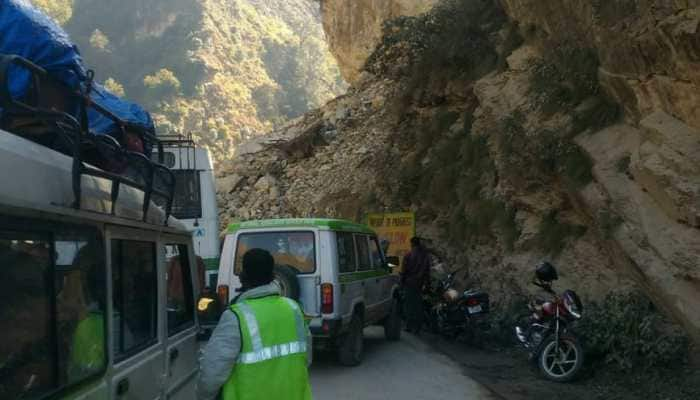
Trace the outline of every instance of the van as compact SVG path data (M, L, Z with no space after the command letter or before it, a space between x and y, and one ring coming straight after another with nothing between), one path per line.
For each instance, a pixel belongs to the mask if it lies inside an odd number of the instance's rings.
M164 191L130 187L129 180L74 162L74 158L0 129L0 299L0 399L184 399L194 399L197 368L199 326L194 306L200 287L197 277L192 234L168 214L169 207L159 207L148 198Z
M391 272L394 265L399 263L395 260L388 260L376 234L366 226L342 220L330 219L274 219L244 222L230 225L226 234L219 268L217 292L222 303L229 304L241 290L240 274L244 252L254 248L261 248L270 252L275 260L275 278L284 295L299 301L307 318L316 348L324 348L336 351L341 364L351 366L359 365L363 357L363 329L370 325L383 325L387 340L399 340L401 333L401 323L399 309L399 277Z

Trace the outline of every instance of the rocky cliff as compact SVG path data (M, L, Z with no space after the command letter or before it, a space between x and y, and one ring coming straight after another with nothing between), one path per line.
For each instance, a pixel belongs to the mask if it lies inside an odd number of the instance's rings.
M419 232L456 265L469 265L469 280L476 281L502 299L526 290L535 261L549 257L561 268L561 287L574 287L588 299L599 299L611 292L642 289L664 313L681 323L697 341L700 336L700 229L700 126L697 119L700 1L655 2L651 1L447 0L420 17L398 17L386 23L374 52L365 59L362 46L342 38L352 31L354 37L372 37L384 14L375 12L375 2L323 2L325 28L346 76L356 79L349 93L291 123L271 136L242 145L236 158L223 167L219 193L222 221L265 217L322 215L360 219L365 212L385 209L417 211ZM362 74L349 73L364 63Z
M429 10L438 0L359 0L355 1L335 0L320 0L323 25L331 51L338 61L344 78L349 82L353 82L357 80L366 60L380 41L383 35L383 25L385 21L404 16L413 16L421 14Z

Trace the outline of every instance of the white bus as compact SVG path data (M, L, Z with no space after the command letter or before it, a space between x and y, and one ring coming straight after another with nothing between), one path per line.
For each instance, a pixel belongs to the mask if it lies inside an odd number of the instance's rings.
M220 249L219 238L218 213L215 182L212 159L207 149L197 147L191 136L171 135L159 135L163 149L163 159L158 161L173 170L176 177L176 189L172 212L173 216L183 222L193 234L195 252L204 262L206 268L205 277L205 286L215 290L217 282ZM154 149L154 158L158 157L158 149Z

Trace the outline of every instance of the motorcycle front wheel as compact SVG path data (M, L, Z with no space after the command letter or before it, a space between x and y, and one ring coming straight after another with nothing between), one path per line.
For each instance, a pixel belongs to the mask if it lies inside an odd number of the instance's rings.
M558 343L554 336L549 336L541 345L538 360L538 365L541 372L548 380L559 382L568 382L575 378L577 374L583 366L583 350L577 338L570 336L561 336Z

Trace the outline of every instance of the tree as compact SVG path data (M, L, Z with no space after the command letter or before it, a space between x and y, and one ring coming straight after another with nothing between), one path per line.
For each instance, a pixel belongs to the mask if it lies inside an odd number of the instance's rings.
M53 18L61 25L65 24L72 17L73 9L73 0L31 0L32 3Z
M112 52L109 48L110 42L109 38L101 31L99 29L95 29L91 36L89 41L91 46L96 49L105 52Z
M112 78L108 78L104 83L104 87L109 91L114 94L120 97L124 97L125 95L125 91L123 85L119 83L119 82Z
M149 101L157 103L160 101L168 99L180 94L181 83L174 73L166 68L162 68L152 75L145 76L143 81L144 85L148 90L147 94Z

